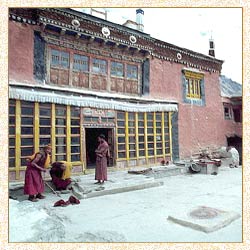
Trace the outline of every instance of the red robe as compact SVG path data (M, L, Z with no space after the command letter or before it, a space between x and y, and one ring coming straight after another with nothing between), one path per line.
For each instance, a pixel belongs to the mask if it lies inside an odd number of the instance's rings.
M27 165L27 167L25 173L25 177L24 194L33 195L35 195L39 193L43 193L44 191L44 184L41 173L41 170L38 169L34 166L32 166L32 162L28 162ZM38 162L36 162L37 165L43 168L44 168L45 163L47 155L39 152L35 155L39 154L43 155L42 156Z
M106 181L107 179L107 157L109 153L109 147L107 142L105 141L101 143L100 143L96 151L96 161L95 176L95 180L102 181Z

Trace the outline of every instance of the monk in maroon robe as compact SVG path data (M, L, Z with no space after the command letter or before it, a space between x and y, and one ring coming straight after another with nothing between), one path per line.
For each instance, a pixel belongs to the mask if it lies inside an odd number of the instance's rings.
M69 178L63 178L64 171L66 170L66 164L63 162L54 162L50 171L50 174L52 179L52 183L55 185L56 189L57 190L61 191L62 190L71 189L71 179Z
M51 146L47 145L39 152L38 152L34 155L34 159L31 160L27 162L27 167L25 173L25 177L24 194L28 194L29 196L28 200L33 201L31 202L39 201L36 199L42 199L46 197L41 194L44 192L44 182L42 178L41 172L46 172L45 165L46 161L48 161L48 158L51 153Z
M99 147L95 150L96 156L96 161L95 176L95 180L97 180L99 181L95 183L102 184L106 181L107 181L107 157L109 157L109 146L107 142L105 140L105 136L102 134L98 136Z

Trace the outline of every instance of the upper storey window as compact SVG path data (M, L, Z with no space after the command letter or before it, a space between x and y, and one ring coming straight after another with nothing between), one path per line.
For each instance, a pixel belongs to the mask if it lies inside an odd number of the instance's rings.
M88 72L89 70L89 58L86 56L75 54L74 55L74 60L73 69L79 71L84 72Z
M107 64L106 60L98 59L93 58L92 65L92 72L96 73L107 74Z
M127 78L132 79L137 79L138 77L138 69L136 65L129 65L128 63L127 68Z
M124 77L124 67L122 63L115 62L111 62L111 76L113 76Z
M60 51L53 49L51 51L51 64L52 66L56 66L64 68L69 68L69 53L62 51Z
M205 94L204 89L205 91L204 84L204 74L197 72L185 69L184 71L183 69L183 98L185 103L193 104L201 106L204 106L205 104Z

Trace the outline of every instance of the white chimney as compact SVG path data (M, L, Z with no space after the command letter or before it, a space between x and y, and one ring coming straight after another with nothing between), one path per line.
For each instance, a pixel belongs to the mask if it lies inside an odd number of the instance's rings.
M214 41L211 37L209 40L209 55L215 57L215 46Z
M143 31L144 29L144 11L141 9L137 9L136 12L136 21L138 28L139 31Z

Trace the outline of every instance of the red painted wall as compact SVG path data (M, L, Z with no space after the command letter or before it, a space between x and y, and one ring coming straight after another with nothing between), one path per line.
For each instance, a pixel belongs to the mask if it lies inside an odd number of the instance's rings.
M33 57L34 33L33 26L25 24L14 22L9 22L9 79L12 80L29 83L34 81L33 72Z
M180 158L190 157L193 154L197 153L201 148L226 146L226 131L230 130L224 120L224 111L220 95L219 74L215 73L204 72L205 92L205 97L206 105L204 106L191 105L183 102L182 91L183 91L182 82L182 73L183 65L169 62L157 59L152 59L150 63L150 96L156 98L161 98L178 101L179 105L178 118L179 146Z

